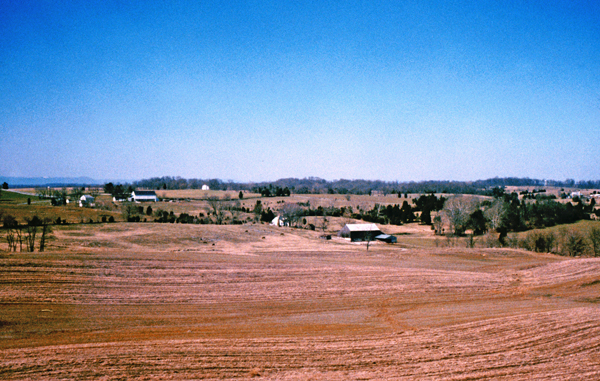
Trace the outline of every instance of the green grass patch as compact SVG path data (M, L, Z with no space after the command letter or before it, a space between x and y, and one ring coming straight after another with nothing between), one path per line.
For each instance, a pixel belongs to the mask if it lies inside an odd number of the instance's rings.
M15 204L26 203L28 198L30 198L32 202L38 201L38 197L32 195L28 195L14 192L5 190L2 190L0 197L0 204Z

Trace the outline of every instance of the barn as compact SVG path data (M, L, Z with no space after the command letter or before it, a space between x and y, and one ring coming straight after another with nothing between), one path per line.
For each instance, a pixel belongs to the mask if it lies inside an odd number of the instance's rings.
M142 191L136 190L132 192L131 197L131 201L138 202L150 201L157 202L158 198L155 192L156 191Z
M368 224L347 224L338 232L338 236L345 238L350 238L351 242L356 242L372 240L377 236L383 234L380 230L376 224L370 223Z

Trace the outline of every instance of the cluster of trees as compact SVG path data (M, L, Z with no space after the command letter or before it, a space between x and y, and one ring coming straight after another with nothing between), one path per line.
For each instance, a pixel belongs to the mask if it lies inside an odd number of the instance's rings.
M432 194L426 194L412 200L414 206L412 206L405 200L400 207L398 204L383 206L376 204L370 211L364 211L360 210L351 214L352 218L364 220L368 222L399 225L416 221L417 220L423 224L432 225L432 213L441 210L444 206L446 198L441 196L439 198Z
M271 222L275 217L275 213L269 208L264 208L262 204L261 200L257 200L252 212L254 215L254 221L257 222Z
M262 197L287 197L291 195L291 191L288 187L282 188L278 186L274 186L270 183L268 186L260 187L255 187L251 190L256 193L260 193Z
M432 224L431 219L431 212L438 211L444 206L445 198L431 195L425 195L413 200L414 206L412 206L405 200L400 207L398 204L385 206L377 204L370 210L365 210L359 209L354 211L352 207L319 206L315 208L311 208L309 203L285 203L279 211L279 213L286 222L292 226L298 226L304 217L314 216L323 217L322 221L323 227L327 222L326 217L348 217L381 224L394 224L399 225L412 222L419 220L425 224ZM255 221L259 221L270 222L276 215L269 209L263 210L261 201L257 200L253 212L255 216ZM416 215L420 212L420 218ZM243 210L249 212L251 210Z
M60 189L46 188L40 187L36 189L36 194L39 199L46 199L50 198L52 205L56 206L65 205L68 199L78 199L84 194L85 188L75 187L68 192L66 186Z
M504 245L539 252L554 253L567 256L575 256L588 255L598 257L600 256L600 226L592 226L586 230L580 227L562 227L556 231L534 230L530 232L523 238L519 239L516 235L508 236ZM488 246L495 246L492 240Z
M554 226L560 224L568 224L584 219L589 219L589 214L594 211L595 203L594 199L586 206L581 199L575 204L570 202L564 203L546 199L537 199L533 202L518 198L518 194L514 193L497 195L496 199L481 202L471 198L463 197L452 198L446 202L441 214L446 226L450 228L450 234L457 236L464 235L467 230L471 230L474 235L480 235L490 230L494 230L500 234L501 241L505 238L507 233Z
M127 186L120 184L115 185L111 182L105 184L103 188L105 193L109 193L114 197L118 199L127 199L135 189L132 185L127 185Z
M231 181L227 182L217 179L186 179L179 177L164 176L162 177L155 177L133 182L134 187L158 190L185 189L201 189L203 185L208 185L211 190L249 190L250 188L239 183L235 183Z
M6 238L10 251L16 252L18 248L21 252L25 251L32 252L35 250L37 233L40 232L38 249L41 253L45 250L46 244L52 232L51 227L52 221L47 218L40 218L36 215L30 218L28 217L25 218L26 223L23 225L18 223L15 217L9 214L3 215L0 213L3 225L6 232ZM22 248L25 243L25 250Z

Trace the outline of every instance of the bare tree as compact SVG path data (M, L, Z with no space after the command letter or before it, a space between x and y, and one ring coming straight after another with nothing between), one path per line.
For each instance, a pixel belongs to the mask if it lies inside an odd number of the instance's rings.
M19 245L19 251L22 252L23 252L23 240L22 227L18 225L13 229L16 237L15 248L14 252L15 250L16 252L16 244L18 241Z
M484 211L485 218L489 221L489 228L493 230L501 227L502 221L504 215L506 210L505 203L503 200L495 200L489 208Z
M2 219L3 221L3 225L7 230L7 242L9 246L9 252L12 251L16 252L17 244L19 242L21 242L21 252L22 250L21 229L15 217L9 214L5 214Z
M44 252L46 243L46 241L52 232L50 224L51 222L50 218L44 218L42 221L41 227L42 229L42 233L40 238L39 249L40 252Z
M441 216L439 215L438 215L434 217L433 222L434 231L436 235L442 235L443 231L443 220Z
M323 208L322 225L322 231L324 232L327 228L328 221L327 218L327 208Z
M41 221L38 216L34 216L30 219L26 218L27 225L26 226L26 237L27 248L29 252L33 252L35 248L35 240L37 232L37 228L41 225Z
M15 233L13 229L7 229L7 236L8 250L9 252L13 251L16 252L16 240Z
M369 250L370 242L373 240L374 236L374 235L371 230L371 229L372 224L369 228L369 230L366 234L365 237L367 241L367 245L366 248L367 252Z
M220 199L216 197L209 197L208 199L208 203L212 213L215 218L215 223L220 225L223 221L223 210L222 203Z
M453 234L456 235L462 235L465 231L469 217L475 206L473 202L463 197L456 197L448 200L445 204L442 213Z
M292 225L297 226L298 221L302 215L302 207L296 203L287 203L281 208L280 212L283 219L288 221L291 227Z

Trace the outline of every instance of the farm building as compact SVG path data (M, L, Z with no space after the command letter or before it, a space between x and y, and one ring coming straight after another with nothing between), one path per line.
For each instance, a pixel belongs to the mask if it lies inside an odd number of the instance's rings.
M207 184L203 184L201 188L201 190L206 191L210 190L210 188Z
M133 191L130 200L135 202L139 202L150 201L157 202L158 198L155 192L153 191L141 191L135 190L137 191Z
M376 224L371 223L367 224L347 224L338 232L338 236L346 238L350 238L351 242L355 242L366 241L375 237L379 235L383 234L377 226Z
M94 204L95 198L89 195L82 195L79 200L79 206L82 207L86 206L90 206Z
M375 238L376 240L389 243L395 243L397 242L397 238L395 236L386 234L381 234L377 236L375 236Z

